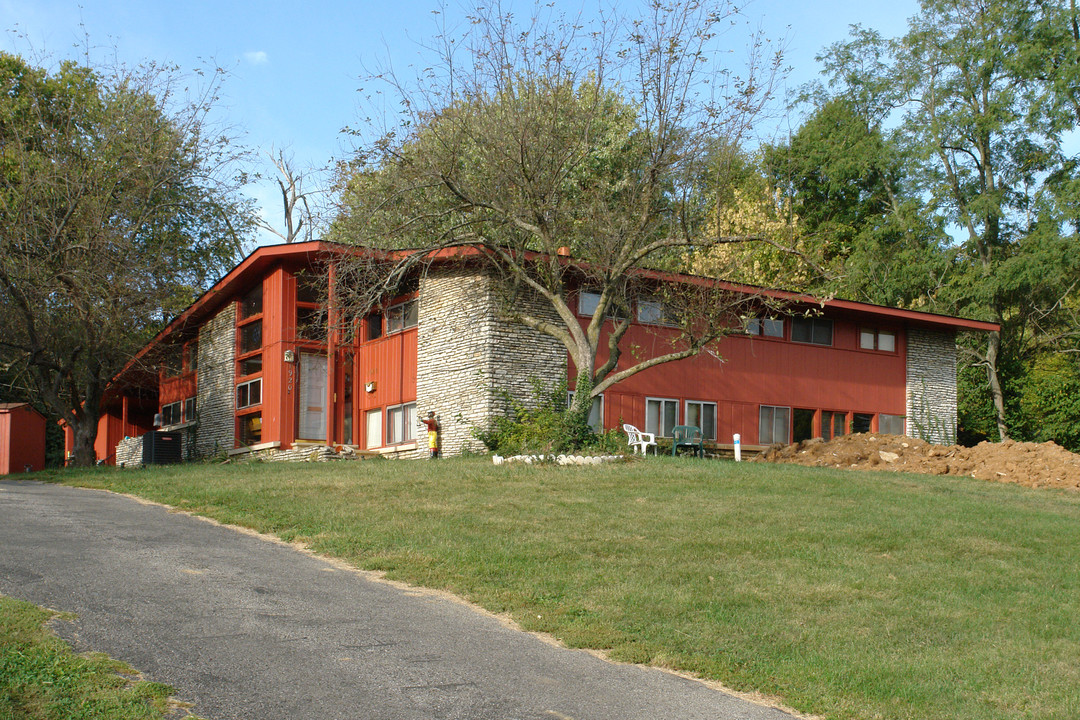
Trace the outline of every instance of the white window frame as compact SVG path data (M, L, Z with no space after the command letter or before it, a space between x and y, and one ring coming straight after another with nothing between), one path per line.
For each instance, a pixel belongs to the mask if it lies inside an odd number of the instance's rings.
M705 439L715 441L717 440L717 403L709 401L689 400L684 401L683 413L684 423L690 425L690 407L698 405L699 419L703 410L707 407L711 407L712 411L712 434L708 433L704 424L698 425Z
M646 397L645 428L645 432L654 434L657 437L672 437L673 427L679 425L679 400L672 398ZM673 404L675 408L675 417L671 428L667 428L663 427L663 421L667 404ZM659 403L659 410L656 424L651 426L650 422L649 411L650 403Z
M162 426L169 426L178 424L183 422L182 411L182 405L181 400L163 405L161 410L162 420ZM170 415L174 416L170 420Z
M398 445L416 441L416 401L387 407L385 413L384 433L385 433L385 445ZM401 437L397 437L397 431L401 432Z
M386 312L386 335L403 331L418 326L418 300L414 298L389 307ZM414 309L410 314L410 308Z
M765 445L778 443L786 445L790 444L791 436L791 428L792 408L789 406L774 406L761 404L759 407L759 444ZM775 436L776 424L776 410L784 410L786 413L786 421L784 429L784 440L777 440ZM768 438L764 438L761 433L762 413L767 410L772 411L772 416L770 420L770 432Z
M859 332L859 347L863 350L869 350L892 353L896 352L896 331L888 329L872 328L862 327ZM882 343L881 340L882 336L890 337L892 347L886 348L881 347ZM865 341L869 338L869 346Z
M602 392L600 395L593 398L588 415L587 422L594 432L599 433L603 432L604 428L604 396ZM567 407L569 408L573 401L575 391L567 391Z
M883 433L888 433L902 435L906 434L906 416L902 415L896 415L881 413L878 416L878 432ZM881 426L894 423L899 422L899 432L887 430Z
M261 405L262 393L262 378L256 378L251 380L240 383L236 386L236 391L235 398L237 410L244 409ZM251 402L251 389L256 386L258 387L258 402ZM241 388L246 389L247 399L246 404L241 404Z

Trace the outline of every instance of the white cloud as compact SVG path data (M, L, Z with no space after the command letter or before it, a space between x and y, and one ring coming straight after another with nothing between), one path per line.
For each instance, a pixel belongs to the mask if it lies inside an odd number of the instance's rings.
M252 65L262 65L269 62L268 54L264 51L251 51L249 52L245 52L243 56L248 63Z

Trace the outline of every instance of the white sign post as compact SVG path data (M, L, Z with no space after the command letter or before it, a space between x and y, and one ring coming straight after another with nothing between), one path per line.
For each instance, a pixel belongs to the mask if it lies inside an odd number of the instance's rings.
M736 463L741 461L741 435L737 433L733 435L734 443L734 455Z

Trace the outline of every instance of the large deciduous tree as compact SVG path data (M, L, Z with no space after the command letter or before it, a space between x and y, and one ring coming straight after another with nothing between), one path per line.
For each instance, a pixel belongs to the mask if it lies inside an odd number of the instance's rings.
M575 365L577 389L571 412L587 411L591 397L641 369L696 354L730 327L733 304L746 298L688 285L693 297L667 291L668 318L682 327L681 337L660 357L633 359L619 347L630 321L614 320L606 336L601 329L642 287L635 285L636 271L646 267L684 268L687 249L746 239L710 236L707 225L717 184L726 180L716 159L743 140L767 101L779 58L768 54L759 38L750 35L747 72L740 78L719 63L718 44L739 17L733 5L692 2L650 3L648 16L626 22L609 17L585 26L538 5L531 20L522 24L496 6L478 10L463 37L440 36L441 58L413 82L390 73L381 75L403 112L399 124L339 168L340 212L330 234L336 240L384 248L411 248L398 263L341 269L339 286L372 289L352 302L358 314L437 251L471 245L501 285L505 317L560 340ZM576 287L587 287L600 295L593 318L583 328L570 303ZM531 312L522 295L538 299L545 312ZM560 258L559 248L569 248L573 263Z
M873 106L899 124L894 138L910 155L909 169L928 210L957 230L956 260L946 289L954 311L1001 323L1001 332L989 333L983 343L966 345L975 364L984 369L999 437L1006 440L1010 433L1003 367L1053 346L1075 349L1077 336L1069 324L1075 317L1078 263L1076 158L1067 153L1062 134L1080 125L1077 97L1080 54L1075 3L1053 0L1032 3L1018 0L923 0L906 36L890 41L858 28L852 40L832 47L825 57L834 92L872 100Z
M236 262L250 218L249 206L237 193L241 177L232 172L236 155L227 138L206 122L218 81L210 80L208 93L181 99L176 71L152 67L105 72L66 61L52 71L34 67L15 55L0 54L0 358L74 434L74 463L84 465L94 463L94 443L101 404L107 384L164 321L181 310L225 268Z

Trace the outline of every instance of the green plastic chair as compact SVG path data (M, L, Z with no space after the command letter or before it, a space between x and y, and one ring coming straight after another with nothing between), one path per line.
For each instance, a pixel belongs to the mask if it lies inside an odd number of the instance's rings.
M687 447L694 448L695 454L704 459L703 435L699 427L695 426L680 425L674 427L672 433L672 457L676 456L679 447Z

